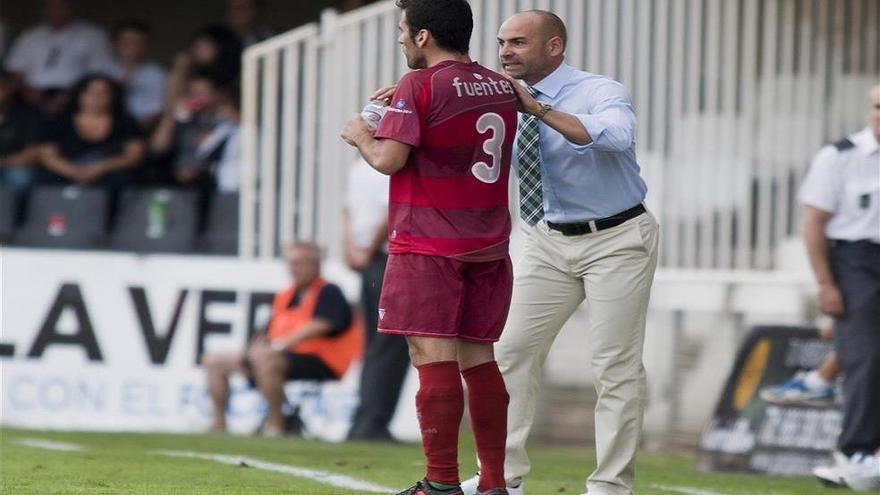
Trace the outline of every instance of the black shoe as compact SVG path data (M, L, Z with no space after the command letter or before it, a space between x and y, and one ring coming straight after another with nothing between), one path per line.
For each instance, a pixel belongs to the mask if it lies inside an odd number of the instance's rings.
M462 489L458 486L448 490L440 490L432 488L428 483L427 480L420 480L413 486L397 494L398 495L463 495Z

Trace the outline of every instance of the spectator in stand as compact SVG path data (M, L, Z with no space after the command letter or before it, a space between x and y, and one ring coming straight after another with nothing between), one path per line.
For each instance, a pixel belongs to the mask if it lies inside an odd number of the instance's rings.
M27 189L34 182L35 174L34 165L38 164L39 158L38 142L41 136L43 124L41 114L23 100L17 90L18 86L15 75L4 69L0 69L0 186L19 191Z
M212 189L215 185L216 162L223 157L225 145L238 131L237 114L232 90L213 71L201 70L190 79L185 97L173 108L166 108L152 137L150 147L154 154L166 157L171 168L170 172L176 184Z
M62 182L85 184L97 184L113 188L129 183L132 179L132 169L140 165L144 156L145 144L138 124L125 110L122 88L107 75L90 75L79 82L71 93L71 99L66 109L49 127L40 154L42 164Z
M84 75L99 70L109 55L109 44L105 33L91 23L76 19L74 0L45 0L43 13L44 22L21 34L14 43L6 61L6 68L16 73L24 85L23 95L27 101L45 113L53 114L62 109L67 100L70 90Z
M201 360L205 368L208 387L214 408L211 431L226 431L226 410L229 394L228 378L231 373L241 373L250 377L268 403L269 409L264 434L276 436L284 432L284 418L282 414L283 387L286 380L336 380L342 377L352 362L360 356L362 348L362 335L348 302L339 287L322 279L320 269L320 249L310 242L290 245L285 251L285 258L293 281L292 285L276 293L272 315L267 334L254 337L246 352L206 353Z
M187 49L176 56L168 81L165 104L166 108L174 107L186 93L190 79L195 73L207 71L213 72L225 85L237 80L240 73L240 62L242 51L242 45L235 33L223 26L208 26L198 31Z
M114 56L109 58L102 70L116 79L125 90L127 110L141 125L144 129L150 129L155 123L161 113L164 102L166 79L166 71L157 62L146 60L151 38L151 29L146 23L130 19L119 24L114 31L113 40Z
M407 375L410 362L408 346L405 338L400 335L378 333L379 302L388 254L387 249L388 227L388 199L389 178L373 169L362 159L358 159L349 171L347 203L344 211L343 228L346 251L346 261L349 267L359 272L362 278L361 304L364 314L366 345L360 388L360 400L348 438L352 440L393 440L389 427L397 406L403 383Z
M264 40L276 34L277 30L267 25L259 24L259 6L257 0L226 0L225 18L226 26L237 36L243 47L247 47Z

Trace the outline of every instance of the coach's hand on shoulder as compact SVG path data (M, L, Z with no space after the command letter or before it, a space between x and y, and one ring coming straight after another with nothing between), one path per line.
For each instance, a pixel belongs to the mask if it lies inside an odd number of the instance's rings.
M385 86L377 90L370 96L370 100L386 100L390 101L398 85L394 84L393 85Z
M540 110L540 106L535 98L529 93L525 87L520 84L517 80L505 75L504 77L508 80L513 87L517 97L517 110L522 113L533 115Z
M345 125L342 130L340 135L345 142L352 146L357 146L357 141L359 137L365 134L371 134L376 131L369 126L359 114L355 114Z

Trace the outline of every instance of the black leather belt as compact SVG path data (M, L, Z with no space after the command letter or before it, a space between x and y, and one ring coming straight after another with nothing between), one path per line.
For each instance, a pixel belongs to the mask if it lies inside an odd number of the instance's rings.
M646 210L643 204L640 204L630 209L608 217L589 222L571 223L560 223L547 222L548 227L561 233L566 236L576 236L596 232L617 226L646 212Z

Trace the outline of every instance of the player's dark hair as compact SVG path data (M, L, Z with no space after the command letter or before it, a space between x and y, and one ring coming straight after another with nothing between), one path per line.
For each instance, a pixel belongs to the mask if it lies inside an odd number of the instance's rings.
M410 36L415 37L421 29L430 30L439 47L463 54L468 54L470 39L473 29L473 16L470 6L466 0L397 0L396 5L405 12L410 31Z

